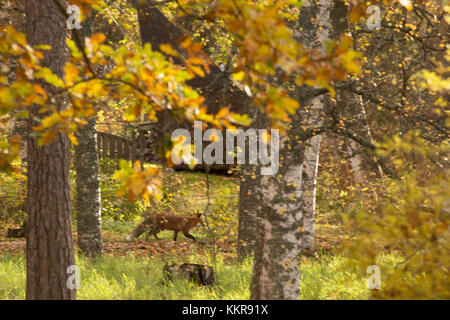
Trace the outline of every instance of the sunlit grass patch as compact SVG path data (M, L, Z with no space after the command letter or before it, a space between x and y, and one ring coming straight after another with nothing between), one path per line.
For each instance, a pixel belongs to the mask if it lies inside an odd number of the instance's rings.
M106 255L100 258L89 260L83 257L78 256L76 262L81 272L81 287L77 292L77 298L90 300L101 299L163 300L182 299L219 299L224 300L249 299L250 295L249 289L252 271L252 258L242 261L226 259L219 253L215 264L216 286L199 286L183 279L175 279L167 284L163 283L163 267L166 262L173 263L182 263L187 262L213 265L213 257L193 255L180 259L174 256L163 259L155 257L135 256L131 253L126 256L120 257ZM303 258L301 269L301 292L300 299L367 299L372 296L367 288L367 279L369 275L354 264L347 258L340 256L323 255L316 258ZM23 254L10 254L3 251L0 255L0 299L25 299L25 262ZM394 267L402 259L394 254L386 254L377 261L382 271Z

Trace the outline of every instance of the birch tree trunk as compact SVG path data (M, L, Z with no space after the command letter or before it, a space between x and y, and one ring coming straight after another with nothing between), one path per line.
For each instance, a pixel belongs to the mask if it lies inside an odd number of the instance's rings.
M28 218L27 229L27 246L26 250L27 270L26 299L75 299L76 293L75 289L69 289L66 283L68 276L67 271L68 267L74 264L70 186L69 176L70 162L69 154L70 142L66 134L59 133L52 142L44 146L39 146L36 137L30 134L33 126L37 125L36 118L41 118L47 115L38 112L40 107L36 106L30 109L27 148L28 170L28 184L27 207ZM26 4L27 21L26 32L28 43L32 45L50 45L52 49L43 51L44 57L40 65L50 68L59 77L64 77L65 49L65 41L67 36L65 16L60 12L54 0L42 0L38 1L28 0ZM59 111L66 107L66 97L54 99L53 103ZM56 88L43 82L39 82L50 97L57 92Z
M351 131L359 136L363 137L373 144L373 140L370 127L367 120L367 117L363 102L360 96L344 90L337 92L336 98L337 108L341 114L346 116L342 120L346 129ZM354 182L357 186L362 187L369 181L375 177L382 177L382 171L373 155L365 148L353 140L344 136L346 149L348 154Z
M81 251L88 257L98 256L102 254L101 221L101 202L99 172L99 163L97 145L96 117L91 117L86 126L79 129L77 134L78 144L75 148L74 166L76 171L76 197L75 208L77 217L78 245Z
M254 248L254 264L250 290L252 299L298 299L300 294L299 271L302 246L302 228L303 211L301 207L301 191L297 184L301 181L301 168L305 153L304 146L290 139L291 134L280 138L280 171L274 175L262 176L258 174L255 178L257 184L254 190L259 197L257 208L258 212L256 228L256 242Z
M260 174L260 168L261 167L249 164L249 147L247 142L246 145L246 157L245 164L241 165L239 203L238 248L238 255L241 260L253 252L257 237L256 232L257 225L258 207L260 200L258 193L256 190L259 182L257 178ZM248 109L248 114L252 121L250 128L253 129L258 129L268 127L269 122L266 116L260 112L256 108Z
M316 192L321 136L317 135L302 143L306 144L305 156L301 167L303 179L299 185L302 193L302 198L304 214L303 227L304 225L303 245L303 249L310 251L314 250L314 237L315 239L314 227L316 212ZM308 47L320 49L324 40L329 36L329 24L331 0L322 0L316 3L305 2L302 14L300 20L300 25L301 31L298 37L299 41ZM297 99L302 105L302 110L303 126L314 127L320 127L322 124L322 117L328 97L323 95L315 97L310 101L305 101L304 96L305 94L301 89L296 91ZM314 23L310 19L314 17Z
M98 256L102 254L101 221L101 200L99 170L99 160L97 142L96 121L98 117L94 116L87 120L87 124L83 127L78 129L77 137L78 141L78 145L74 147L75 154L74 161L74 165L76 173L76 193L75 210L77 218L78 244L81 251L88 257ZM80 33L82 38L91 37L93 25L94 13L83 23Z
M320 141L318 137L308 139L302 127L306 126L311 127L320 125L321 111L323 107L323 98L309 96L310 87L296 89L293 94L301 102L301 106L292 118L293 125L288 131L286 135L280 138L280 168L277 174L270 176L264 176L258 175L255 191L259 199L257 208L258 212L256 231L257 238L254 253L254 264L251 285L251 299L299 299L300 291L300 261L304 238L303 228L305 216L309 214L310 222L313 217L315 192L315 184L317 173L318 149ZM301 26L299 30L299 41L316 46L327 37L327 27L330 4L330 0L321 0L320 3L312 3L301 9Z
M371 131L368 121L366 111L361 96L348 91L337 89L336 100L337 109L341 115L341 120L343 121L345 128L366 139L373 143ZM348 137L344 137L346 147L355 184L362 186L374 176L377 177L382 177L382 171L377 162L367 149ZM330 39L337 40L348 31L349 26L348 21L348 14L349 8L344 2L337 0L333 0L333 8L330 15Z
M26 22L24 13L25 9L25 0L10 0L12 1L4 2L6 1L0 3L0 25L11 25L20 32L25 33ZM11 122L11 134L20 136L20 158L25 165L26 160L26 140L28 121L23 118L20 119L14 116ZM10 62L9 69L5 75L9 82L15 81L16 77L17 60L13 58ZM16 114L24 111L24 107L17 106L14 113Z
M314 251L314 241L315 237L314 228L316 212L316 195L317 179L319 160L319 154L321 139L321 135L317 135L307 140L304 159L301 168L302 174L301 172L302 179L299 185L301 190L304 215L304 219L303 250ZM319 119L320 115L320 111L324 110L324 97L312 98L313 109L307 122L311 124L316 123L317 127L322 123Z

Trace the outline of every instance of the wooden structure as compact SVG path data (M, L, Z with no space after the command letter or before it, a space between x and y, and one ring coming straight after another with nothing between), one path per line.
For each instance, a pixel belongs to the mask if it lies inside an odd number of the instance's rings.
M146 136L146 132L140 131L138 135L133 135L131 139L104 132L97 131L97 140L99 156L100 159L121 159L133 161L139 160L141 164L148 162L157 161L157 160Z
M157 153L157 135L154 134L155 129L147 124L146 128L141 127L137 134L133 134L131 138L127 138L109 133L97 131L97 140L99 156L99 159L122 159L134 162L139 159L142 169L144 163L160 163L161 161ZM211 172L226 172L236 165L230 165L223 163L225 164L213 164L208 167ZM174 169L183 170L190 170L189 166L185 164L175 165ZM207 165L203 164L197 164L194 169L204 171ZM226 151L224 142L223 161L225 162ZM207 146L209 142L203 141L203 147Z

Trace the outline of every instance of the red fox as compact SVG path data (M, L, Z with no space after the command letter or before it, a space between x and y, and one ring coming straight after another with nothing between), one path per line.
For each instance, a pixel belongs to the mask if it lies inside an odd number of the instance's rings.
M157 234L163 230L174 230L174 235L173 240L176 241L178 233L181 231L185 236L195 241L195 237L189 234L189 230L198 225L196 224L204 225L201 216L201 212L193 216L183 216L167 215L163 214L151 216L139 224L127 238L128 241L132 240L133 238L138 237L148 229L149 231L147 238L151 233L158 240Z

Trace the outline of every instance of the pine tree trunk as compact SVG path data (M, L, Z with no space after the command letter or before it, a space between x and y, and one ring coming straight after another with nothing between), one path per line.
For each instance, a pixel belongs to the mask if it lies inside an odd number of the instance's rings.
M253 252L256 241L257 216L259 211L258 207L260 200L258 192L256 192L259 182L257 178L260 174L261 167L249 164L249 148L248 141L246 141L245 148L245 156L246 154L245 164L241 164L241 167L239 201L239 215L238 238L238 256L242 259L249 255ZM252 122L249 129L254 129L256 130L269 127L269 121L266 115L261 112L255 107L248 108L248 115L252 120Z
M88 120L86 126L79 129L77 134L78 144L74 149L75 153L74 161L74 165L76 173L76 195L75 210L77 218L78 246L87 257L102 256L101 219L101 199L99 169L99 160L97 142L96 121L98 117L94 116ZM94 12L89 18L84 21L80 33L82 38L90 37L92 33L94 17Z
M74 264L70 186L69 175L70 163L69 154L70 142L65 134L58 134L52 143L42 146L38 146L36 137L29 135L27 143L28 175L28 193L27 202L28 222L26 255L27 259L27 274L26 299L75 299L76 291L70 290L66 284L68 277L67 268ZM59 11L57 6L53 0L46 0L34 1L30 0L26 2L27 23L26 32L29 45L37 45L46 44L51 46L51 50L44 50L43 66L48 67L58 76L63 77L63 68L65 61L65 42L67 34L64 15ZM29 134L32 126L37 124L34 118L43 118L43 114L38 113L38 107L33 107L30 113ZM65 109L67 99L61 98L54 101L54 105L60 110ZM50 97L57 90L50 85L44 83L40 83Z

